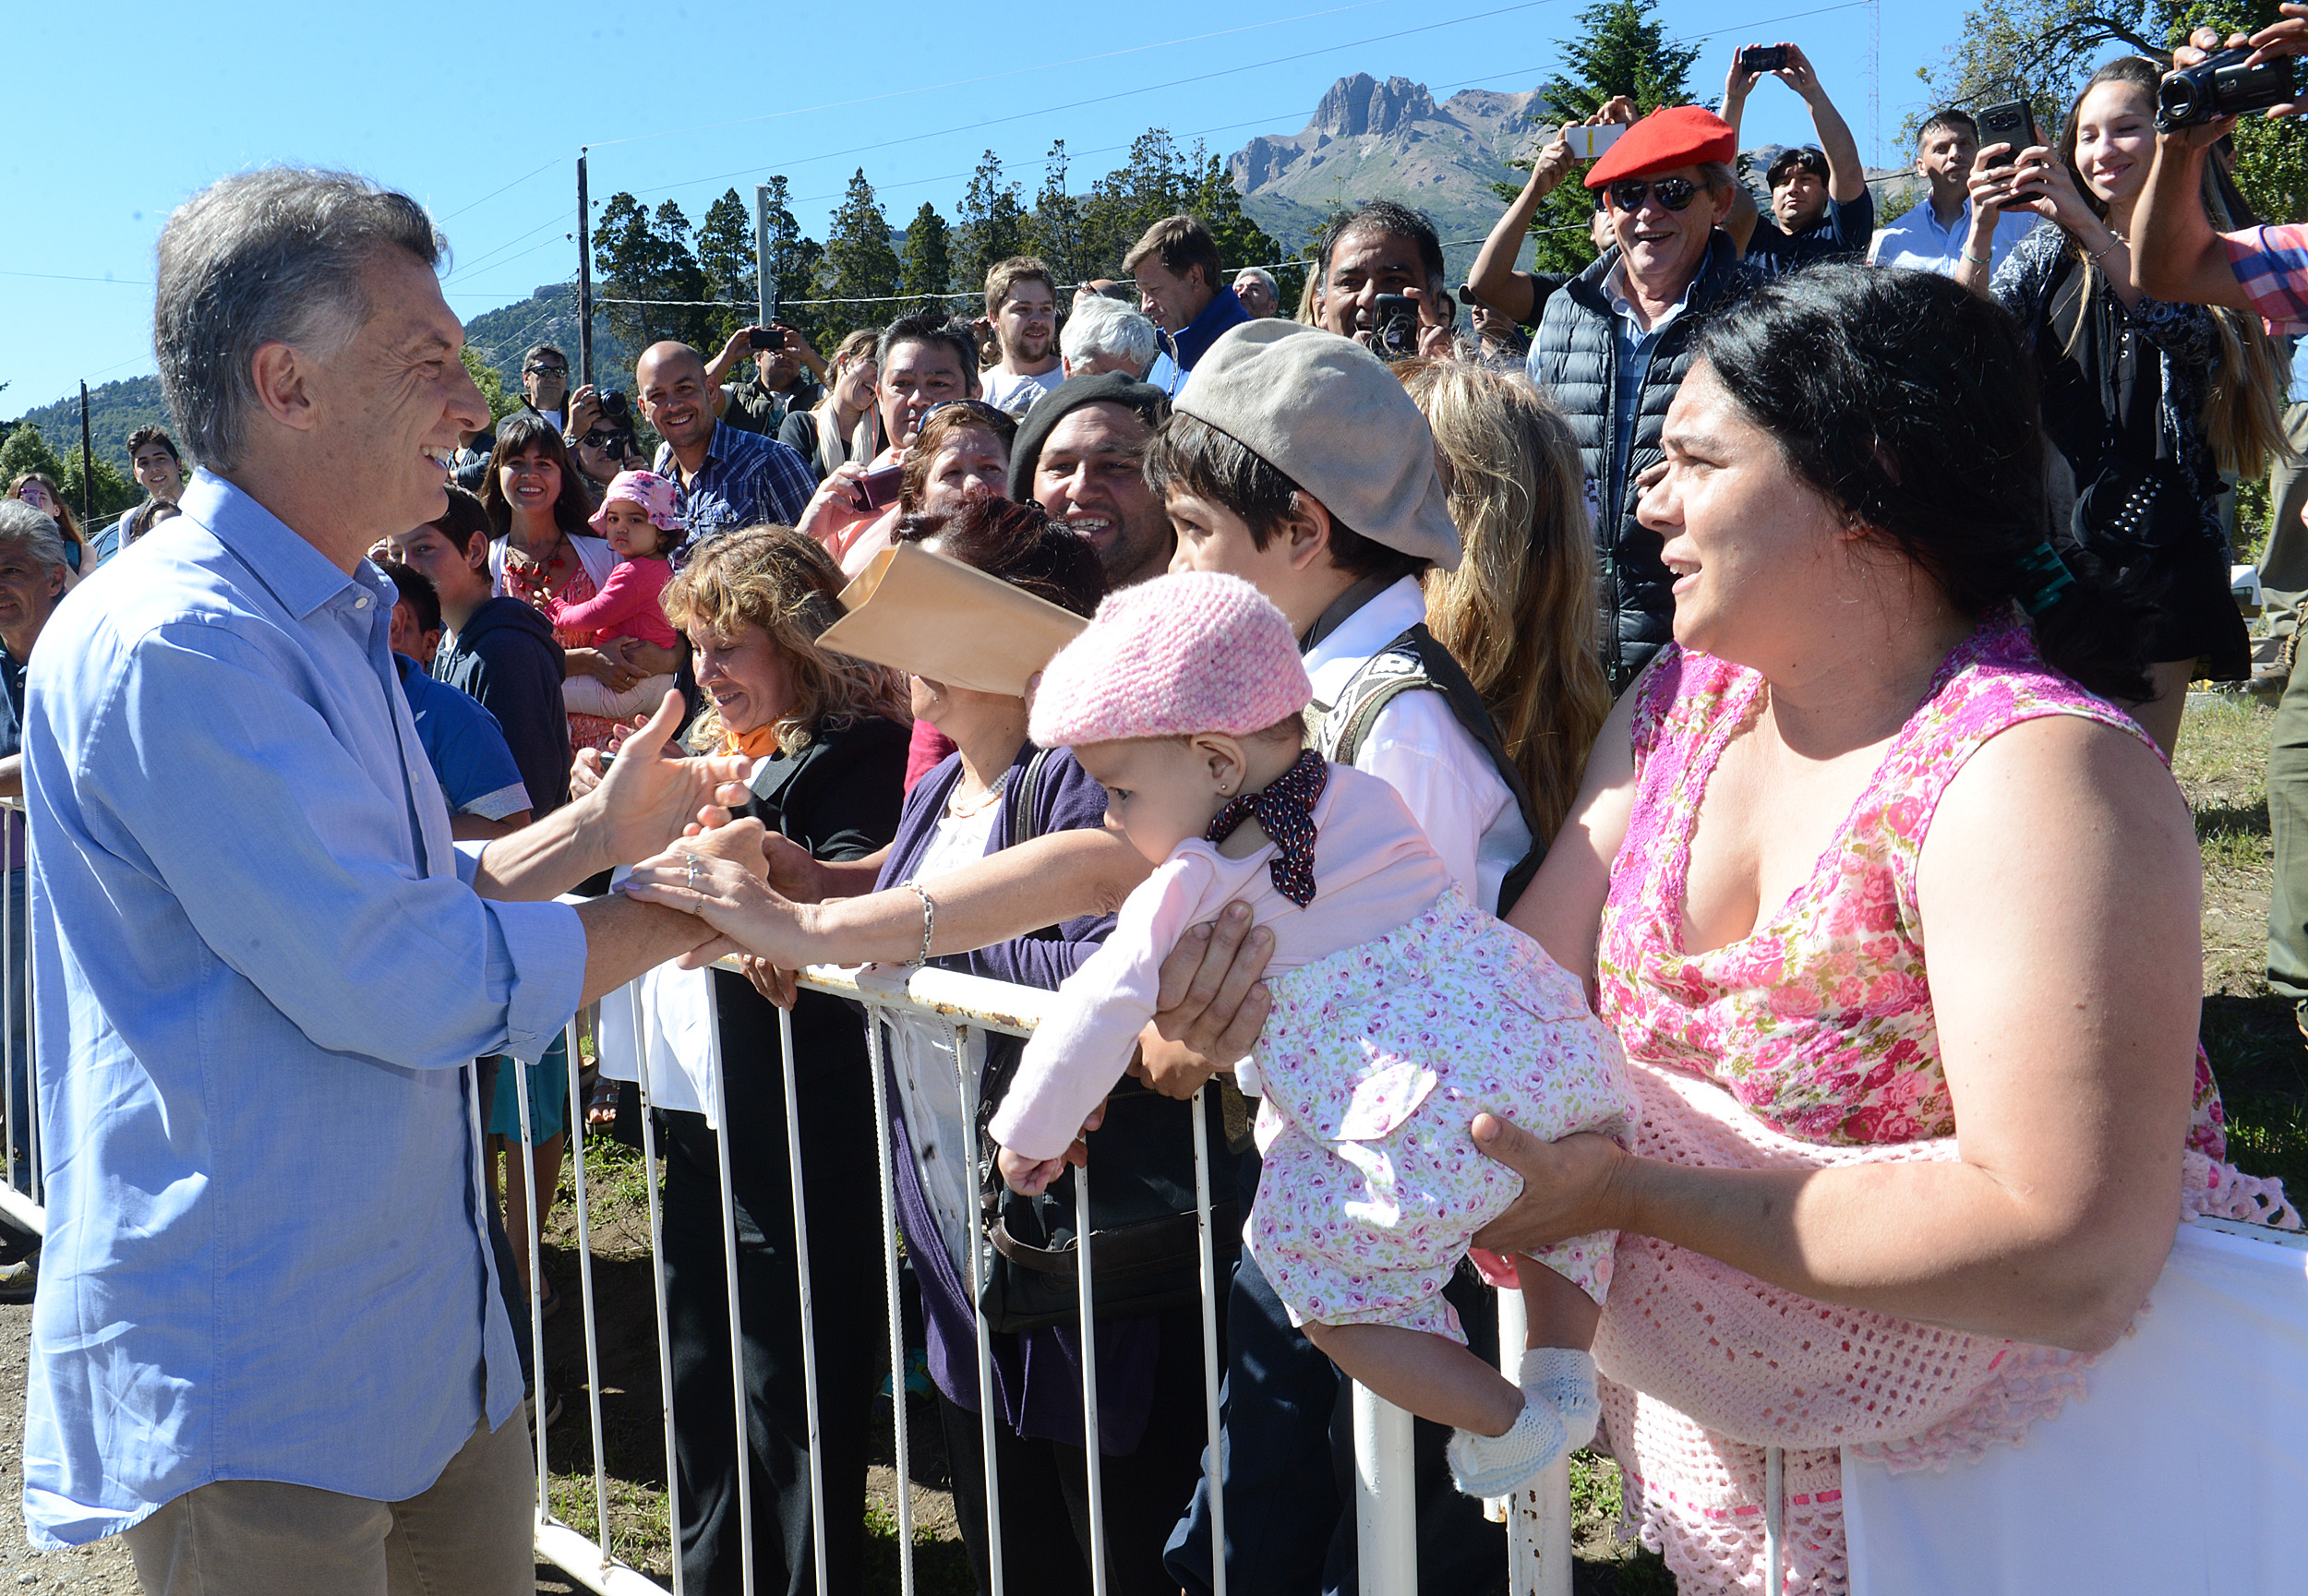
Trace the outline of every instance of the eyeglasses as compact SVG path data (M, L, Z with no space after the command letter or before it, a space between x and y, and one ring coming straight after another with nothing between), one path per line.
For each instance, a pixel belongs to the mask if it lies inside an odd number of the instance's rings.
M1612 208L1629 214L1641 207L1647 197L1654 197L1665 209L1672 212L1680 212L1688 209L1700 191L1700 186L1685 178L1670 177L1657 180L1624 179L1606 185L1605 191Z

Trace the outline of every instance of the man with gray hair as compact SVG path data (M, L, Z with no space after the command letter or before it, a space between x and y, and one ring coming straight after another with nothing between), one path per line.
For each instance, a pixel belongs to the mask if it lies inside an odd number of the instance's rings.
M707 940L702 922L617 896L573 908L552 900L594 872L667 847L691 814L735 793L739 761L667 759L677 700L635 735L600 787L513 836L459 850L388 649L396 591L363 551L443 511L446 461L487 409L459 357L463 330L439 292L440 237L415 201L346 174L275 168L226 178L182 205L159 241L154 343L164 395L198 469L167 537L139 541L89 579L96 593L61 608L31 662L23 746L35 885L41 1123L66 1158L48 1170L46 1282L35 1300L27 1397L24 1506L31 1542L50 1549L122 1532L151 1596L346 1591L509 1596L533 1589L532 1466L511 1330L493 1274L472 1060L494 1052L537 1060L582 1004ZM760 849L750 824L700 839L707 849Z
M1118 373L1134 381L1144 381L1160 352L1156 328L1147 316L1113 300L1094 295L1079 303L1059 336L1065 378L1100 373Z
M32 649L70 580L65 541L54 521L19 499L0 499L0 797L19 798L23 793L21 746L26 708L25 678ZM39 1150L30 1133L30 1046L27 966L20 954L6 959L11 1177L18 1190L30 1191L31 1161ZM22 951L27 928L25 887L26 837L22 815L11 809L0 835L6 881L0 903L9 945ZM30 1302L37 1281L38 1249L27 1258L0 1270L0 1302Z
M1241 269L1232 284L1235 295L1253 319L1272 318L1280 314L1280 293L1276 279L1266 269L1253 266Z

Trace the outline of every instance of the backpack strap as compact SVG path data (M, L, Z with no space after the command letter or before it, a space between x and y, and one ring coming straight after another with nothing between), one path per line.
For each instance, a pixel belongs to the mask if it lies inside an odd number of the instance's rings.
M1506 874L1495 911L1502 915L1513 906L1537 870L1545 851L1523 775L1510 759L1486 705L1459 663L1431 634L1422 621L1402 633L1357 669L1331 705L1311 704L1308 713L1315 746L1326 759L1352 765L1380 714L1394 699L1411 690L1441 692L1459 724L1478 742L1509 792L1533 842L1530 851Z

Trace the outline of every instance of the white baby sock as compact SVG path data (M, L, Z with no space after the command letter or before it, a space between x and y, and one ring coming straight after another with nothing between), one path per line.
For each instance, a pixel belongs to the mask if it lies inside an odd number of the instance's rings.
M1526 1350L1521 1365L1519 1386L1532 1400L1548 1404L1559 1417L1566 1434L1566 1450L1576 1450L1590 1444L1595 1435L1600 1415L1595 1370L1591 1354L1583 1350L1544 1347Z
M1510 1430L1495 1438L1461 1429L1455 1430L1445 1452L1456 1483L1464 1494L1480 1498L1502 1496L1522 1485L1565 1453L1564 1424L1545 1400L1526 1396L1526 1404Z

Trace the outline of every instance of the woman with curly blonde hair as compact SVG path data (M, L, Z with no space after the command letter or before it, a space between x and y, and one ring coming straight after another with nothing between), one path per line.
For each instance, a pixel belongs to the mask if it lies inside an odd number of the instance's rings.
M1596 651L1596 562L1578 449L1560 412L1521 378L1449 359L1418 359L1396 367L1434 433L1451 516L1464 545L1458 570L1430 570L1425 578L1428 629L1462 666L1484 699L1527 786L1542 842L1551 841L1576 794L1584 762L1612 702Z

